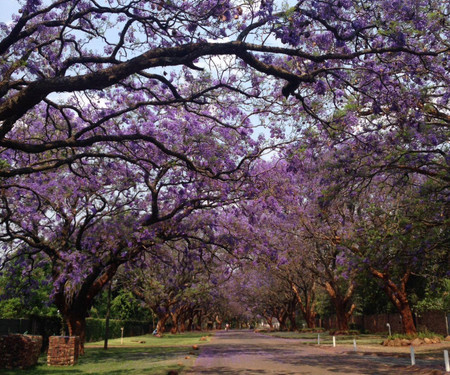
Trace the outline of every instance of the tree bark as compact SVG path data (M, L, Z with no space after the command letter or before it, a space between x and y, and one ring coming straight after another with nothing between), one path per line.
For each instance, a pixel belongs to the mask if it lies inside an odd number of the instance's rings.
M297 331L296 316L295 312L291 312L288 314L288 318L290 322L289 332L290 331Z
M172 320L172 324L171 333L174 334L179 333L179 326L178 328L179 320L179 315L177 311L173 312L171 312L170 315Z
M289 330L290 332L295 331L297 330L296 317L297 316L296 312L297 302L298 302L296 296L294 295L289 302L288 307L287 313L287 317L290 323Z
M402 327L405 334L413 335L418 332L414 323L413 316L408 298L406 287L409 277L411 273L409 269L405 271L403 276L400 281L400 285L396 285L390 278L388 274L379 271L371 267L370 270L372 275L383 281L383 287L387 295L399 312L402 318Z
M161 334L165 332L165 325L170 315L169 313L164 313L166 314L158 314L157 331L158 334Z
M314 286L309 290L304 291L305 301L303 300L299 290L297 286L293 283L291 283L292 288L296 296L297 300L299 304L300 310L308 328L315 328L315 318L316 316L314 298Z
M216 327L216 329L221 330L222 328L222 326L223 320L220 319L218 315L216 315L215 320L217 324Z
M84 314L69 313L71 314L65 316L65 320L68 327L70 337L71 336L79 336L80 342L80 355L84 354L84 344L86 337L86 319Z
M287 331L286 320L288 315L287 311L283 308L278 312L277 317L278 320L280 325L280 331Z
M79 351L80 355L84 354L84 345L86 337L86 318L94 300L94 299L103 288L114 276L120 264L116 263L109 265L105 270L99 267L95 268L83 281L81 287L68 299L68 293L63 284L55 295L55 303L63 317L69 329L69 335L74 336L79 336L80 340L80 346ZM60 275L56 262L52 270L52 276L55 281Z
M333 285L329 282L326 282L325 287L332 301L335 308L338 328L338 330L347 331L349 330L349 320L356 306L352 303L349 307L350 299L355 288L352 282L347 289L345 296L343 296L340 294L337 286Z

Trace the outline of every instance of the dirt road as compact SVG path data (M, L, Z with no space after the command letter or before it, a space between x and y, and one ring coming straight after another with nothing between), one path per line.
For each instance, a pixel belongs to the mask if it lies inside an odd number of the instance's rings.
M221 331L216 334L209 345L201 347L202 351L189 375L211 375L215 374L234 375L266 375L270 374L285 375L316 375L339 374L351 375L426 374L444 374L442 366L436 361L425 361L419 366L410 366L410 358L364 356L348 352L348 349L330 348L322 348L303 344L295 340L283 339L266 336L249 331Z

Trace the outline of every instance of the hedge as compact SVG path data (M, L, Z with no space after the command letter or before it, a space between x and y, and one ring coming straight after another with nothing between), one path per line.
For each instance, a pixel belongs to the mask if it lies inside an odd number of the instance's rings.
M124 327L124 337L137 336L151 333L153 329L151 322L133 321L127 321L110 319L109 324L109 339L114 338L121 338L121 328ZM91 342L103 340L105 331L105 319L87 318L86 321L86 342Z

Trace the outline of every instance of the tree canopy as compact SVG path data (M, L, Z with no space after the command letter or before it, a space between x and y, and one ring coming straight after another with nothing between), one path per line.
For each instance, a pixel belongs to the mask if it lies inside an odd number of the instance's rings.
M363 268L380 280L389 296L405 295L398 309L408 305L405 286L412 269L421 266L440 275L448 255L449 128L450 75L449 70L450 10L447 3L435 0L322 0L279 1L179 0L22 0L20 11L0 26L0 131L1 265L20 260L28 270L43 261L49 267L55 301L74 334L82 334L85 315L103 286L112 279L121 265L137 261L160 250L171 241L203 242L206 250L234 256L239 267L243 261L298 261L311 272L329 270L329 279L317 279L336 301L343 298L347 315L354 311L350 299L354 286L351 274ZM277 264L280 272L296 269ZM290 284L298 287L301 281L292 277ZM301 304L294 288L291 297ZM341 297L337 291L345 286L347 290Z

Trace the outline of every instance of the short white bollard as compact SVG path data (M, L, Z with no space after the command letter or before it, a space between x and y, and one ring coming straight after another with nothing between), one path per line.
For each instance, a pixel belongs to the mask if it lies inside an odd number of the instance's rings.
M123 345L123 339L124 327L121 327L121 345Z
M445 370L446 372L450 372L450 370L449 355L448 350L444 350L444 356Z
M356 339L353 339L353 348L356 353L357 350Z
M411 365L415 366L414 365L416 364L415 359L415 354L413 346L411 346Z
M318 334L318 345L320 345L320 334Z
M333 347L336 347L336 339L334 335L333 338Z

